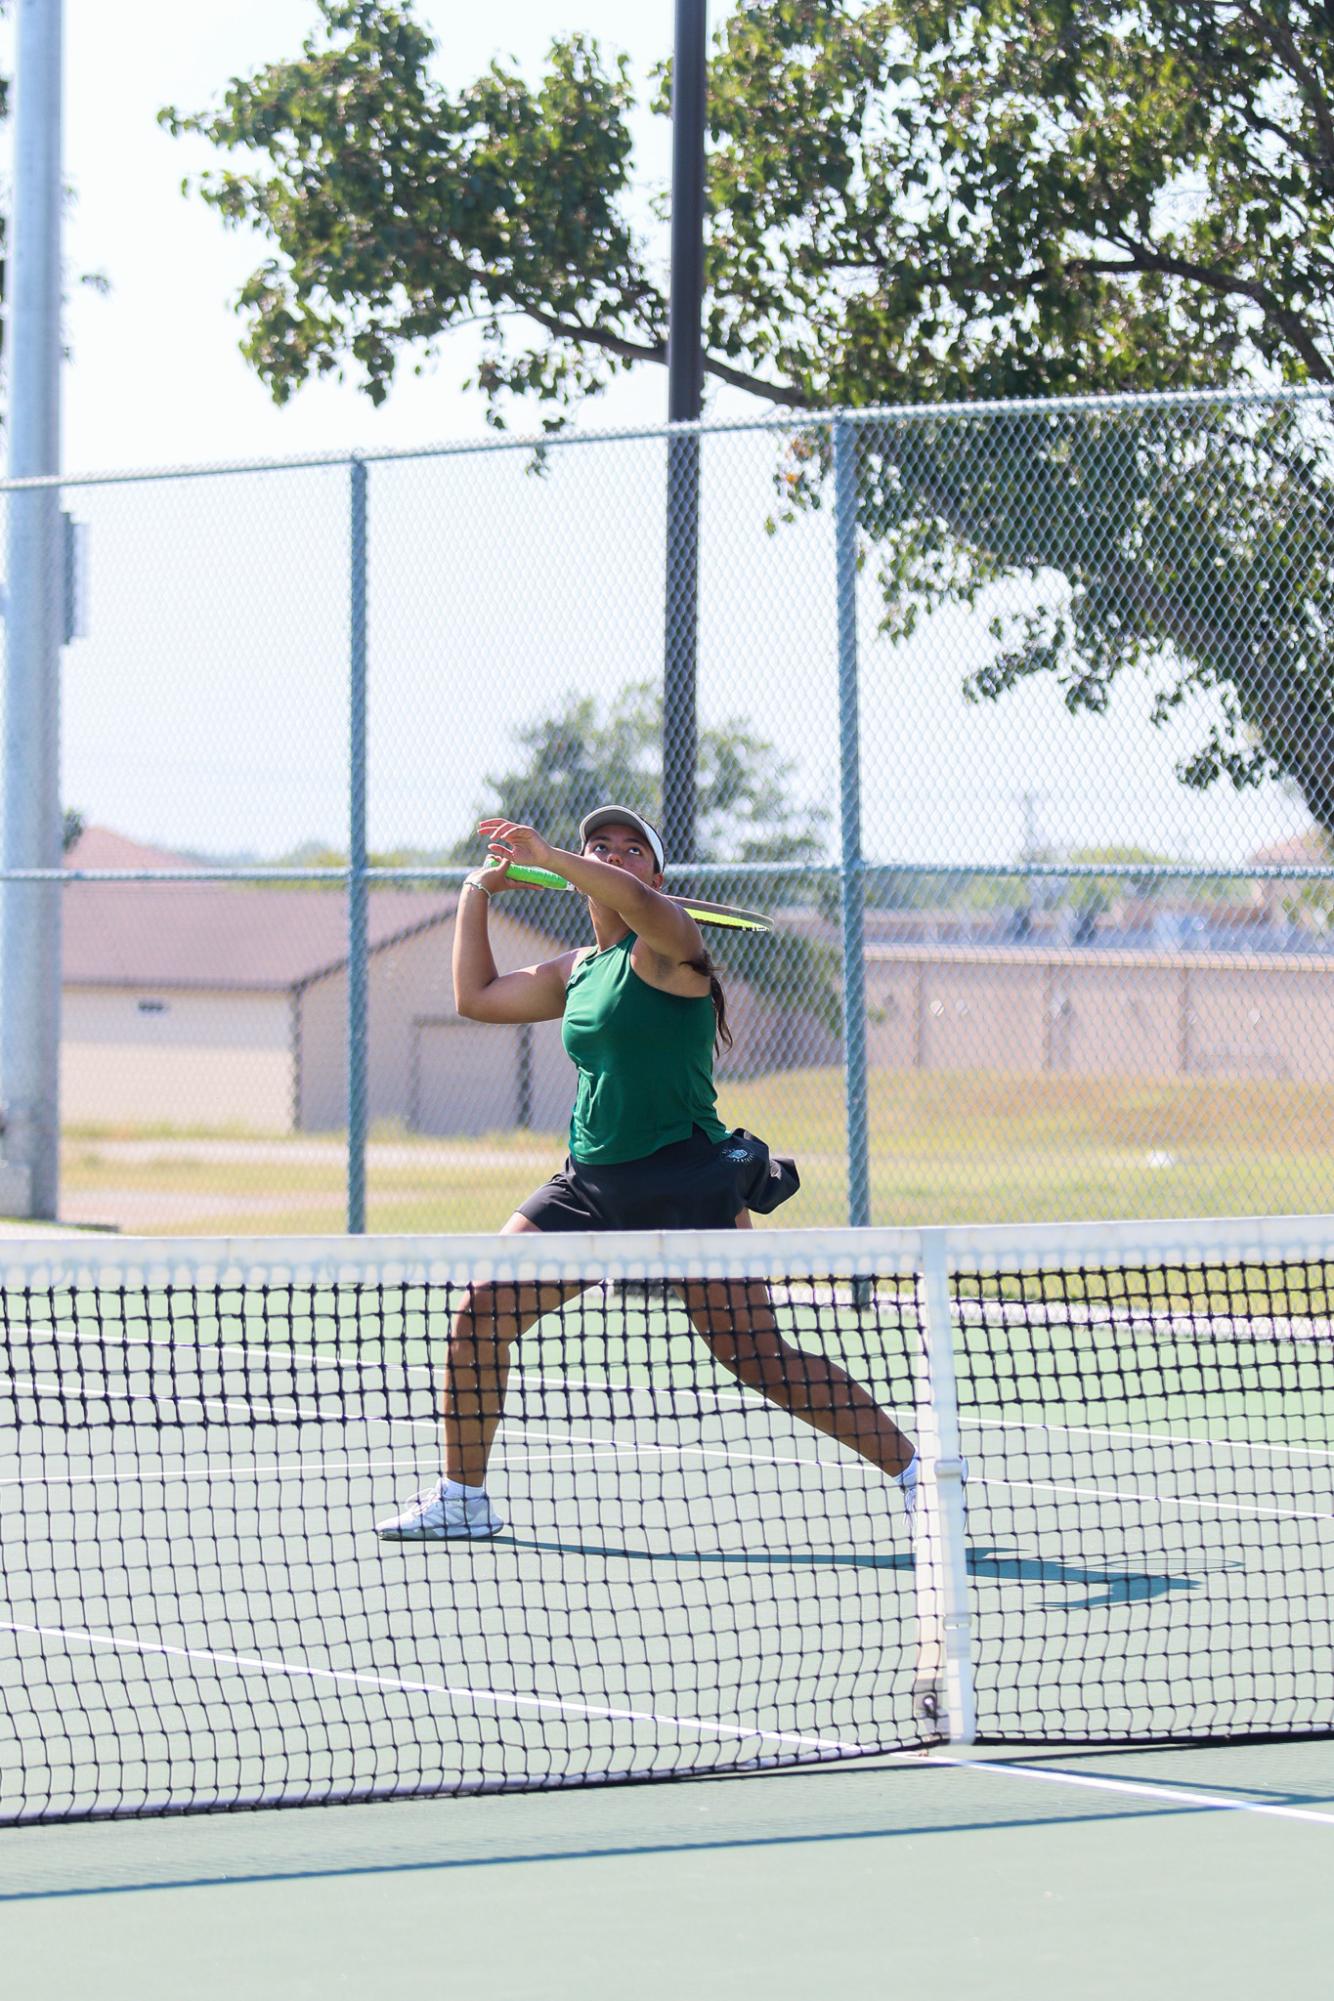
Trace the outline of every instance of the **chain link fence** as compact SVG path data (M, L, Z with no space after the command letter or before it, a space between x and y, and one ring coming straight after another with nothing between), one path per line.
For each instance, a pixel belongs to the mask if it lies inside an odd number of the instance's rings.
M804 1188L781 1222L903 1222L1283 1211L1324 1208L1334 1095L1331 1019L1334 787L1334 435L1327 396L1108 398L867 413L699 430L696 858L667 884L773 912L775 935L710 941L724 969L735 1041L719 1063L722 1114L799 1156ZM661 818L663 630L690 610L664 601L667 432L478 443L378 458L63 482L63 505L85 528L84 630L64 655L63 1215L153 1233L336 1231L346 1219L382 1231L494 1228L561 1160L573 1082L556 1023L516 1030L458 1020L448 973L455 905L481 813L501 810L568 846L583 812L611 798ZM496 900L492 926L501 969L549 956L587 932L580 900L531 889Z

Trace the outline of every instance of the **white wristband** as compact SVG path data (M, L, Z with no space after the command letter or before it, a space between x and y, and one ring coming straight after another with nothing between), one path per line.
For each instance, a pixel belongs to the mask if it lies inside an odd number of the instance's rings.
M491 899L491 892L485 888L481 882L472 877L467 877L462 888L479 890L489 902Z

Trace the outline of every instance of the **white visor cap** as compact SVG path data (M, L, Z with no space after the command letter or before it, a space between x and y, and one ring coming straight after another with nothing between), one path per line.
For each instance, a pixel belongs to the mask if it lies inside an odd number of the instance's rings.
M601 828L614 824L626 825L638 831L653 852L658 872L665 870L665 859L662 841L657 831L639 814L626 806L608 805L594 810L585 816L579 826L581 845L586 845L591 835Z

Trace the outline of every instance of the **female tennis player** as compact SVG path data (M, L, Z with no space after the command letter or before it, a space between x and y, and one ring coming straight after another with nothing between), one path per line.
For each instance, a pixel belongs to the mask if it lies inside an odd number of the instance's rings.
M656 830L631 809L609 804L583 818L579 855L554 849L530 827L495 818L479 823L491 860L464 884L455 931L453 969L457 1011L467 1019L510 1024L563 1019L563 1044L576 1065L577 1086L567 1163L504 1224L504 1233L751 1227L738 1187L737 1151L717 1114L712 1064L716 1039L729 1040L723 992L694 919L661 892L665 853ZM443 1382L444 1477L377 1530L385 1537L442 1539L492 1537L504 1526L485 1492L487 1461L501 1417L513 1343L535 1322L584 1288L577 1285L472 1286L449 1339ZM695 1330L722 1368L779 1407L858 1452L900 1488L911 1516L919 1464L912 1444L869 1395L835 1364L783 1341L765 1287L757 1282L683 1282L678 1289ZM508 974L498 974L488 937L489 902L506 888L511 863L554 871L587 897L595 943Z

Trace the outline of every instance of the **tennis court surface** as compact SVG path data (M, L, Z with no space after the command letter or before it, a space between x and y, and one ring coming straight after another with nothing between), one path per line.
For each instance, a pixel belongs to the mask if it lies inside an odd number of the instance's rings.
M0 1395L0 1532L3 1536L1 1822L558 1786L840 1761L972 1737L985 1744L1116 1743L1329 1733L1334 1369L1329 1297L1334 1221L1295 1220L1013 1231L731 1233L718 1237L154 1243L67 1241L5 1247ZM527 1335L517 1355L490 1484L507 1526L492 1542L386 1543L374 1525L439 1473L438 1372L448 1330L474 1283L586 1285ZM736 1384L689 1331L674 1284L704 1280L724 1302L766 1294L786 1342L837 1361L920 1440L926 1472L915 1526L877 1468Z

